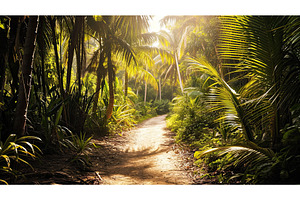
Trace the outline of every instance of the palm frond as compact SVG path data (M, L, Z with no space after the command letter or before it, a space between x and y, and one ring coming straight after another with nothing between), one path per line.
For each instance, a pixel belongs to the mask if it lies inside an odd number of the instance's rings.
M218 110L222 109L224 110L228 120L233 120L231 121L235 124L238 120L240 125L247 140L253 141L253 134L251 130L249 122L246 121L246 116L239 100L238 94L222 79L218 71L212 66L204 59L197 60L190 58L188 61L191 70L200 71L208 75L209 75L209 79L214 82L210 86L212 89L210 94L208 94L209 101L216 107L214 108Z
M174 58L171 52L168 50L163 49L155 47L148 46L142 45L143 46L139 46L135 47L136 51L139 52L145 52L150 54L155 55L159 54L162 61L168 63L169 63L169 64L174 62Z
M199 159L206 155L213 153L218 153L218 156L223 156L227 154L229 154L234 158L231 164L232 166L237 167L254 168L258 167L267 163L271 163L274 156L274 152L270 149L262 148L258 146L253 143L251 146L243 145L245 146L226 146L214 148L208 150L202 151L196 151L194 155L195 159Z
M219 50L221 57L224 61L224 66L230 69L232 74L236 74L239 79L247 80L240 91L241 96L245 102L245 107L248 113L247 117L249 121L259 127L274 127L264 131L271 132L273 140L273 146L276 142L274 138L279 138L279 130L283 128L283 124L280 120L288 121L289 107L299 100L299 87L295 86L299 83L299 59L295 50L299 47L299 39L298 28L299 21L298 17L288 16L223 16L221 19L222 25ZM289 78L293 77L293 81Z
M106 42L111 43L111 46L112 44L114 48L114 52L116 52L116 54L122 55L122 57L127 63L129 66L132 61L136 63L135 54L134 50L131 45L130 45L124 40L120 38L114 36L113 35L111 39Z

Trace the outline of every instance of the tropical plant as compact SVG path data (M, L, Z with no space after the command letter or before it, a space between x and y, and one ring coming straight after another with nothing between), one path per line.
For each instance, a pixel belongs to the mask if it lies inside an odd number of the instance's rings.
M289 109L299 98L297 92L300 88L293 84L299 84L298 80L291 81L289 86L287 82L291 76L295 77L299 68L299 60L297 57L297 52L299 40L297 34L299 19L298 17L288 16L236 16L230 17L222 17L222 28L220 50L221 57L224 61L224 67L231 67L237 80L245 80L240 93L244 100L245 110L247 110L247 120L252 124L262 130L272 138L272 149L279 149L281 137L280 131L289 120L290 113ZM271 123L272 129L267 125ZM286 96L290 97L287 100Z
M183 92L183 88L182 77L180 72L179 65L180 60L182 57L184 52L185 42L187 30L185 29L173 29L171 33L169 33L165 31L161 31L161 35L169 42L170 46L167 47L167 49L172 56L172 61L166 65L165 75L165 79L170 76L170 79L174 81L178 76L178 80L182 94ZM177 81L173 82L176 83Z
M284 126L288 123L292 123L289 116L291 107L294 103L299 101L299 96L294 94L299 88L295 86L289 89L286 80L291 76L297 76L294 72L298 71L299 62L296 51L298 42L297 31L298 18L293 17L241 16L225 16L221 17L223 26L222 27L220 50L221 58L224 58L224 67L231 67L231 83L240 90L240 95L223 79L216 69L203 59L189 59L192 70L197 70L209 75L208 79L214 81L210 86L210 91L206 94L206 98L213 106L213 110L222 110L220 119L230 124L230 126L237 127L244 137L244 140L232 146L218 147L200 152L196 152L195 156L199 158L209 153L219 151L221 156L226 154L230 155L226 159L234 158L228 164L231 166L242 168L245 172L242 177L242 181L246 183L252 183L274 181L286 181L283 177L289 176L290 172L286 171L287 154L286 148L292 148L292 144L282 143L283 133L287 136L289 131L283 130ZM271 138L271 142L265 139L267 135ZM285 95L290 96L289 100L285 99ZM274 154L270 147L278 153ZM270 174L278 178L271 178ZM289 46L293 42L293 47ZM262 145L267 148L259 147Z
M189 63L192 70L198 70L210 76L207 79L212 81L212 83L209 87L211 88L209 93L207 95L207 99L213 106L212 110L223 110L223 115L218 120L224 120L228 123L236 126L240 128L242 133L243 133L246 140L253 141L253 134L249 124L245 118L245 113L242 107L239 99L239 95L222 79L219 73L216 69L203 59L198 60L194 59L189 59L190 61Z
M25 134L26 118L27 114L27 110L29 102L31 86L32 70L35 48L36 35L38 26L38 23L39 17L35 17L33 16L29 18L29 19L24 48L24 55L22 65L22 72L20 76L20 78L18 100L16 107L15 117L14 122L14 132L21 136Z
M114 102L114 88L113 84L115 75L116 68L113 63L113 53L114 53L126 61L129 66L132 61L136 62L135 57L135 53L132 48L130 44L132 43L134 37L148 26L147 17L143 16L102 16L99 18L89 18L89 26L101 35L101 40L103 44L103 50L105 53L107 60L107 69L109 88L109 103L107 109L106 118L109 119L112 114ZM103 28L103 33L101 28Z
M85 133L75 134L73 134L70 130L66 129L65 133L69 134L63 138L59 141L61 145L70 150L73 154L70 161L79 164L85 168L88 166L90 166L90 163L88 157L88 153L91 149L92 145L91 140L93 136L91 136L87 138Z
M11 134L4 142L0 141L0 171L16 176L18 175L18 171L14 169L17 162L18 163L25 164L33 169L33 168L29 163L27 159L27 157L29 157L33 159L37 158L42 152L34 143L28 142L31 140L35 141L33 140L41 141L41 139L37 137L33 136L26 136L18 137L14 134ZM1 182L8 183L4 180L0 179Z

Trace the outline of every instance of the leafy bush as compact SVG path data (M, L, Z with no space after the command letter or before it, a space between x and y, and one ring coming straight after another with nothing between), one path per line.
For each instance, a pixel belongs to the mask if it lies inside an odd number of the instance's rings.
M292 106L292 125L288 125L283 129L281 131L282 135L282 149L280 152L274 153L269 149L260 147L254 143L242 141L239 142L243 144L242 146L224 146L202 151L197 151L194 156L198 159L197 163L206 163L207 169L209 175L213 174L217 176L219 183L233 183L256 184L275 184L273 183L296 184L299 182L300 174L300 150L299 146L300 140L299 112L300 108L299 106ZM206 155L206 159L202 157ZM231 170L231 174L227 172ZM225 141L229 144L229 141Z
M214 121L215 113L207 111L210 110L201 98L192 98L187 94L184 96L178 97L173 100L173 105L171 113L168 115L167 126L173 131L177 133L176 138L177 142L183 142L191 145L192 146L199 147L205 145L206 141L210 141L214 136L214 129L216 125Z
M30 158L34 159L42 152L34 143L28 142L31 140L36 140L41 141L41 139L37 137L33 136L26 136L20 137L18 138L15 134L11 134L6 140L4 143L0 140L0 171L5 172L1 175L6 175L11 174L14 176L18 176L18 171L14 169L16 164L17 163L24 164L32 168L33 170L33 168L26 159L26 158L30 157ZM4 180L0 179L0 182L3 182L7 184L8 183Z
M70 150L73 154L72 159L71 157L71 162L74 162L85 168L90 165L90 163L88 157L88 153L92 146L92 143L90 142L93 136L91 136L87 138L85 134L80 133L79 135L75 134L74 134L70 131L68 131L69 135L59 141L61 145Z
M170 108L169 102L170 104L169 100L162 100L160 101L155 101L152 103L152 107L154 107L156 111L156 112L158 115L167 114L169 111L169 106Z
M144 120L152 117L157 115L156 111L157 110L153 107L151 102L139 102L135 104L135 108L137 111L135 115L135 116L137 120L137 122L140 122Z

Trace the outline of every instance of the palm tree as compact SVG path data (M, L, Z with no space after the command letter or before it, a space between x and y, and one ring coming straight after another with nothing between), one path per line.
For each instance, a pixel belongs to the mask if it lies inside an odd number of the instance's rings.
M78 43L79 34L81 30L80 31L80 27L82 27L84 22L84 17L82 16L76 16L74 20L75 21L73 25L73 27L74 27L70 36L70 38L68 50L68 54L67 69L66 89L66 90L68 93L70 89L71 75L72 65L74 53L75 48Z
M166 73L168 71L165 66L167 65L169 66L175 60L172 54L169 50L164 48L170 46L169 42L166 37L159 33L152 32L148 33L141 34L138 38L138 44L135 44L133 47L137 55L137 60L142 61L141 63L134 66L145 66L140 69L131 67L131 72L136 69L135 75L134 75L137 81L140 77L142 81L143 78L155 88L157 88L157 84L155 80L157 78L159 83L158 87L159 92L161 98L161 88L162 82L163 77ZM157 41L160 43L161 47L156 47L149 45L154 43ZM145 90L144 101L146 101L146 92ZM145 83L145 88L147 87L147 83ZM126 92L126 86L125 89Z
M167 49L172 55L173 58L171 63L169 67L167 68L165 77L176 77L176 73L174 73L174 70L177 71L177 75L181 91L183 94L183 87L182 80L179 67L179 62L180 62L182 57L183 57L185 45L186 40L187 28L183 29L174 29L169 33L165 31L161 31L160 34L167 39L170 45Z
M34 57L35 49L35 44L37 32L37 30L39 18L38 16L30 16L29 19L28 27L26 32L26 36L24 50L24 54L22 68L22 72L20 76L20 80L19 89L18 100L15 115L14 127L14 131L18 136L24 135L25 131L26 120L27 114L27 110L29 102L31 86L32 72L32 66Z
M166 16L161 20L161 24L167 25L169 23L173 23L175 27L172 29L171 33L162 30L162 34L166 37L170 43L168 50L173 54L173 63L169 63L170 65L168 66L166 76L172 77L173 73L175 76L174 70L177 70L177 73L181 90L183 94L182 79L179 68L179 64L185 59L182 59L184 55L189 55L195 57L200 54L205 55L209 62L217 66L223 78L220 61L218 58L217 45L216 43L218 35L218 18L215 16Z
M54 49L55 57L56 71L57 69L58 83L59 83L58 85L62 96L64 96L63 78L62 68L61 63L59 60L60 59L58 51L57 35L56 30L57 32L57 27L56 24L58 23L56 22L61 20L61 18L55 16L51 16L47 19L49 19L52 35L52 42Z
M137 66L132 74L135 79L135 81L139 86L139 82L143 82L144 81L145 88L144 95L144 102L148 101L147 100L147 92L148 84L149 84L156 90L158 90L158 87L156 79L153 74L153 65L154 64L152 60L149 56L149 55L145 57L140 54L139 54L137 58L138 61Z
M299 100L299 89L296 85L299 81L290 81L291 72L295 78L295 72L299 71L299 63L298 54L296 50L299 39L296 32L299 21L299 17L283 16L248 16L232 17L221 17L223 26L221 36L220 53L222 58L225 62L224 67L234 67L235 73L239 75L237 79L248 80L241 90L241 96L246 102L244 105L248 113L247 117L250 122L271 135L273 148L277 149L281 139L279 132L289 120L291 106Z
M134 36L146 27L148 18L143 16L101 16L96 20L93 18L88 18L88 24L92 29L100 34L103 50L107 60L107 70L109 86L109 103L107 107L106 116L107 120L111 117L113 109L114 101L114 88L113 84L115 75L115 70L116 66L114 66L113 61L113 54L118 55L114 57L120 57L125 60L128 66L133 60L135 63L135 54L133 49L130 44L133 40Z
M220 50L221 57L224 61L224 66L232 68L236 74L236 78L230 81L240 82L241 81L246 82L240 90L238 94L232 89L210 65L202 60L198 60L192 59L190 63L196 69L208 74L213 83L210 87L212 92L208 94L209 99L216 109L220 109L224 110L223 119L231 122L235 121L243 127L242 132L245 136L245 142L241 145L228 146L215 148L201 152L198 152L194 155L199 158L205 154L218 151L223 155L228 153L233 156L234 165L238 164L250 170L254 169L253 173L257 174L270 169L271 166L275 166L273 157L276 156L270 148L278 152L285 149L281 143L283 136L280 132L288 124L293 124L291 120L291 112L292 106L298 103L300 98L299 91L299 41L299 28L300 18L292 16L226 16L221 17L222 23L222 28ZM254 130L262 130L262 133L269 134L271 140L268 144L264 144L265 148L258 146L262 144L260 133Z

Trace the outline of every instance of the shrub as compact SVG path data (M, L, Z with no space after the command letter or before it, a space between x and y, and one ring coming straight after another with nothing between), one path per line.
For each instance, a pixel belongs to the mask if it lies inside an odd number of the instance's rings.
M12 175L16 177L17 177L18 173L18 171L14 168L16 167L16 163L24 164L28 166L33 169L33 168L26 159L27 157L34 159L42 152L34 143L28 142L31 140L36 140L41 141L41 139L37 137L33 136L26 136L20 137L18 138L15 134L11 134L5 141L4 144L1 140L0 143L0 171L2 171L4 176L5 175ZM0 179L0 182L7 184L6 180Z

